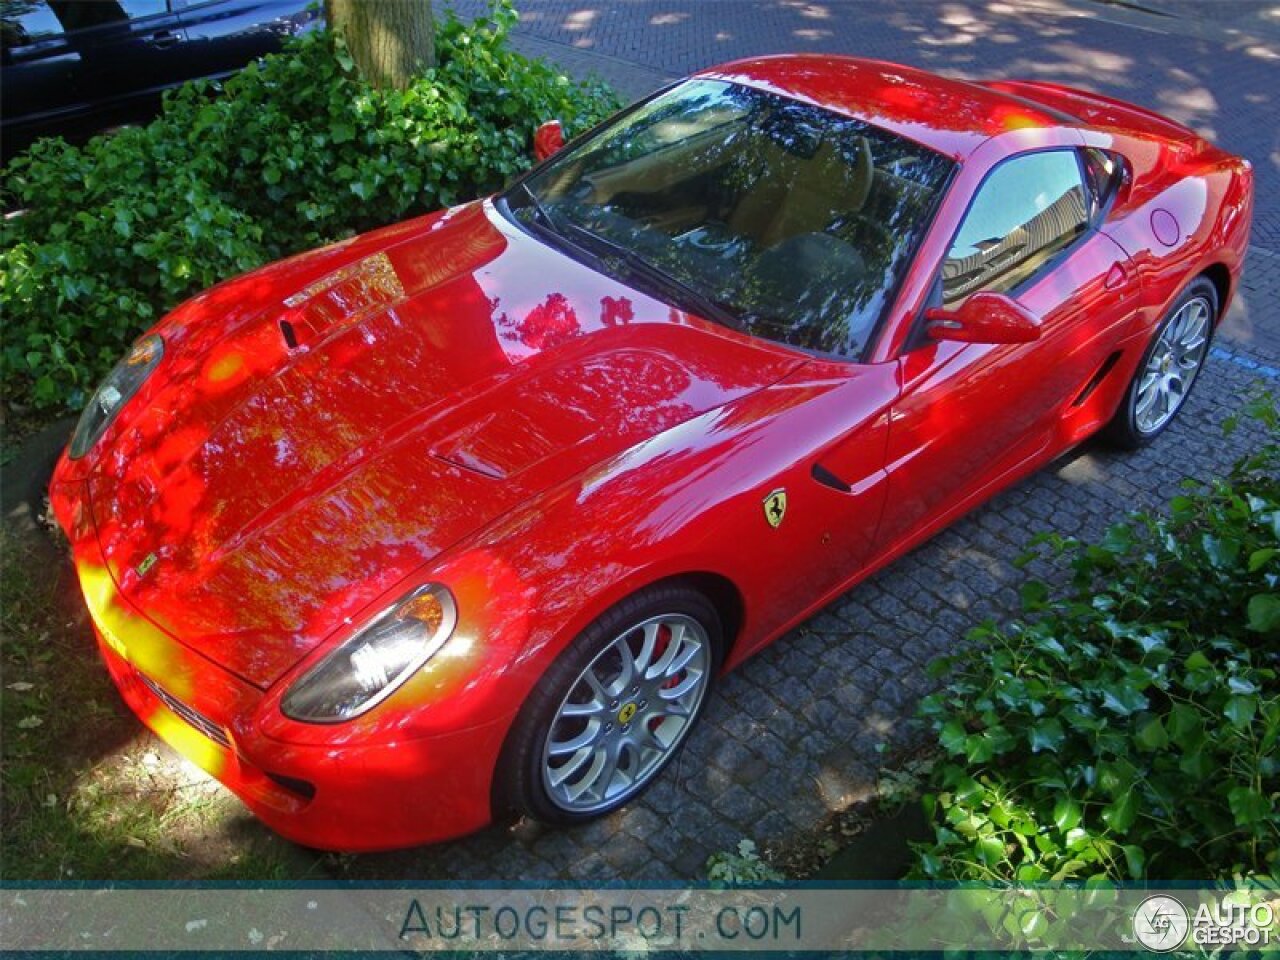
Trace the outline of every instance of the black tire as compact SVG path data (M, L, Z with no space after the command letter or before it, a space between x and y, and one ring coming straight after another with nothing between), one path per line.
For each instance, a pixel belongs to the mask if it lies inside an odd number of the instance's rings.
M1208 354L1218 319L1219 305L1216 287L1205 277L1201 276L1192 281L1172 305L1154 332L1113 417L1100 433L1103 440L1111 446L1124 450L1135 450L1150 442L1167 428L1181 410L1195 385ZM1202 299L1207 305L1209 313L1206 337L1199 363L1173 411L1163 422L1151 429L1140 429L1138 422L1138 408L1140 388L1145 373L1162 337L1184 308L1195 299Z
M703 594L685 585L674 583L646 588L607 611L577 636L546 672L527 699L509 733L495 773L493 799L495 815L500 818L512 814L523 814L547 823L566 825L585 822L606 815L641 795L679 753L701 716L722 662L724 644L722 624L714 606ZM589 811L567 809L552 796L544 779L545 750L559 711L586 671L622 638L654 618L669 616L688 618L701 626L707 640L706 677L699 700L677 737L639 785Z

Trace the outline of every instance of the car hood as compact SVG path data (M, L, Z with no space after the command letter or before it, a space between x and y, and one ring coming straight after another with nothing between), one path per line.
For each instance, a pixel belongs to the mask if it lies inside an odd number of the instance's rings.
M702 321L599 274L519 231L486 203L459 208L381 236L271 267L223 285L180 308L163 327L167 353L154 379L114 426L86 479L98 538L114 580L140 610L184 643L257 686L266 687L326 637L347 624L438 554L527 499L644 439L781 379L801 361L796 355Z

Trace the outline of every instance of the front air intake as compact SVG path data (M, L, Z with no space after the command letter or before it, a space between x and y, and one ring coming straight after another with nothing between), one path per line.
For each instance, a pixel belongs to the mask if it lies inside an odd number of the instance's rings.
M148 689L170 710L200 732L210 739L224 747L230 749L231 743L224 729L202 714L187 705L162 688L153 680L139 671L137 675Z

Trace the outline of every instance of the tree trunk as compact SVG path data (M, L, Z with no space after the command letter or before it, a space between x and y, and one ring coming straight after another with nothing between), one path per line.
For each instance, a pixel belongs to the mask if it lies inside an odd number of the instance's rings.
M378 88L404 89L419 71L434 64L434 26L430 0L325 0L325 12L329 28L343 34L348 49L362 77Z

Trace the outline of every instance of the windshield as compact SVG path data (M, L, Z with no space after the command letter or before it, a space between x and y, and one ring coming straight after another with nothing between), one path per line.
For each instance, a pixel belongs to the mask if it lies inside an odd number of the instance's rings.
M506 198L513 215L596 257L603 266L699 315L793 347L851 358L862 354L933 211L953 164L946 157L868 124L796 101L724 81L692 80L671 89L619 119L517 185Z

